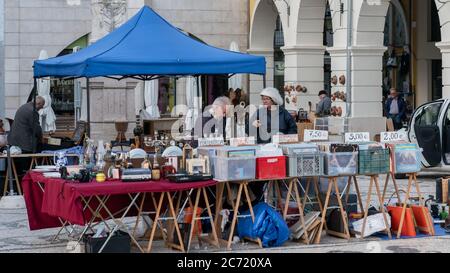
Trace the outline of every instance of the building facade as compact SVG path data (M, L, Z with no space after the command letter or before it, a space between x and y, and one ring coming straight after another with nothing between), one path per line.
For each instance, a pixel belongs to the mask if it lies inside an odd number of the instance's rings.
M144 5L148 5L177 27L203 42L222 48L228 48L233 41L238 43L240 50L266 57L267 65L266 81L268 86L274 86L281 89L287 85L306 87L298 95L298 107L308 109L310 101L313 111L318 100L317 93L324 88L332 94L343 93L343 98L335 100L335 105L344 109L343 114L349 116L354 130L368 130L376 134L385 129L382 103L390 87L397 87L408 101L411 109L431 100L443 97L450 98L450 0L223 0L219 1L201 0L0 0L0 37L0 116L13 118L17 108L29 99L33 83L32 64L42 50L46 50L50 57L71 53L76 48L82 48L97 40L131 17ZM92 79L91 109L92 131L94 138L112 139L115 135L114 121L125 120L130 123L128 133L130 137L134 126L136 111L142 107L142 89L136 81L130 80L118 82L101 78ZM62 81L52 81L53 105L57 112L60 128L72 123L84 113L77 113L81 103L75 89L78 84L85 89L84 82ZM169 112L175 103L186 104L185 80L164 79L159 82L160 97L158 104L161 113ZM243 77L243 90L250 92L250 103L260 104L259 93L263 85L262 76ZM202 101L207 103L227 89L223 79L205 78L202 83L208 98Z
M172 24L200 40L211 45L223 48L229 48L232 42L236 42L242 52L248 48L249 10L248 1L234 0L213 1L205 0L188 1L184 0L13 0L0 0L0 20L5 23L0 25L0 62L5 62L0 67L0 117L14 118L16 109L28 100L32 90L33 82L32 64L38 58L41 50L46 50L50 57L71 53L75 47L83 48L99 39L130 18L144 5L148 5ZM132 136L137 110L142 107L143 102L141 88L135 80L114 81L95 77L91 82L91 131L93 138L109 140L114 138L116 134L114 122L118 120L129 121L128 136ZM73 127L77 109L81 103L74 92L75 82L56 80L52 82L52 104L57 116L57 126L61 129ZM160 95L159 106L162 113L170 112L173 103L186 104L185 79L176 80L176 89L174 79L165 79L160 81ZM205 79L209 89L216 88L214 79ZM85 93L85 82L81 80L80 84Z
M411 109L431 100L441 98L450 98L450 58L449 54L450 30L450 1L434 0L294 0L251 0L250 46L249 52L266 56L267 62L267 83L274 84L274 73L277 69L274 60L274 43L279 27L276 21L281 21L283 29L284 45L281 49L284 54L284 85L307 86L307 92L298 94L299 107L307 109L309 101L313 105L318 101L317 92L330 86L330 93L345 92L345 100L336 100L336 106L342 106L349 117L349 124L352 130L364 129L376 133L385 130L382 101L390 87L397 87L409 102ZM253 103L258 101L258 91L262 86L262 80L253 76L250 83ZM325 78L327 54L331 63L331 75L339 79L330 84ZM327 14L331 19L332 43L327 36Z

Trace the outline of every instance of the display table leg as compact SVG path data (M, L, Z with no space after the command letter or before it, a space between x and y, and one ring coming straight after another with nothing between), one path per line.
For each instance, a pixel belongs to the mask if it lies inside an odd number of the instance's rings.
M406 211L407 207L407 203L410 197L410 193L412 185L412 178L413 178L410 174L408 181L408 186L407 188L405 200L404 199L403 206L400 220L399 227L397 233L397 238L399 239L401 236L401 232L403 227Z
M338 233L334 235L338 236L343 235L343 239L344 238L348 240L350 239L350 234L349 230L347 217L346 215L346 211L343 206L340 193L339 190L337 178L333 178L332 181L333 185L334 184L336 196L337 196L337 199L339 206L341 218L344 224L344 234L340 234ZM329 233L331 232L329 231L328 231Z
M322 232L323 228L326 223L326 214L328 207L330 197L332 188L332 184L328 179L328 186L327 193L325 198L325 202L324 202L322 211L321 216L321 221L320 226L318 232L318 236L316 237L315 244L319 244L321 240Z
M297 206L299 211L300 219L302 226L302 227L304 230L304 235L306 244L309 244L309 238L308 231L306 227L304 216L304 208L302 205L297 183L297 182L296 178L295 180L291 180L292 185L293 183Z
M234 231L237 219L239 206L241 200L241 196L243 188L243 183L240 183L239 186L237 195L236 200L233 207L234 207L232 223L231 222L230 232L227 244L227 250L231 250L231 245L233 238Z
M380 190L379 181L378 175L374 177L374 181L378 199L379 199L380 209L383 216L386 229L385 230L388 234L389 239L392 239L392 234L391 236L390 228L387 216L387 212L385 210L384 205L384 201L381 194Z

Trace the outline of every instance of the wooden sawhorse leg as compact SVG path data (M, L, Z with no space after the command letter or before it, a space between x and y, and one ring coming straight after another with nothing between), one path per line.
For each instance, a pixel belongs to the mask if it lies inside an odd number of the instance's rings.
M383 215L384 220L386 229L385 230L388 234L390 240L392 238L388 221L387 217L387 213L384 208L384 201L380 191L379 183L378 179L378 175L371 175L370 178L369 191L368 189L366 204L364 214L363 223L361 233L361 238L364 238L365 233L365 229L367 221L368 213L369 208L371 199L373 185L375 185L377 195L380 206L381 212Z
M231 245L233 238L235 228L237 221L239 207L242 197L243 190L249 207L250 215L252 218L253 223L255 221L255 217L248 190L248 182L246 181L239 183L239 186L237 194L236 200L233 207L234 208L233 215L233 219L231 224L230 233L227 244L227 250L231 250ZM262 249L262 243L260 239L259 238L255 240ZM227 181L227 185L229 185L228 183Z
M406 213L407 205L408 202L410 198L412 183L415 183L417 193L423 210L423 197L422 199L420 188L418 184L417 178L417 174L415 173L409 173L411 174L407 174L408 178L408 186L407 188L405 200L404 200L399 226L397 233L397 238L401 238L401 233L403 226ZM428 217L425 217L427 222L427 224L429 227L433 225L433 223L430 223ZM426 211L423 211L424 215L425 215Z
M401 198L399 193L399 189L396 181L394 173L390 172L388 173L387 173L384 187L382 196L383 202L385 201L386 197L386 193L390 177L391 179L392 177L393 186L394 184L395 193L397 196L399 205L400 204L402 204Z
M304 233L305 241L308 245L309 243L308 237L309 238L305 223L304 215L304 211L301 200L298 188L297 182L297 178L296 178L289 180L288 187L288 191L286 197L285 204L283 212L283 219L286 220L288 216L287 212L288 212L289 203L291 199L292 195L292 190L294 190L295 195L293 199L296 201L302 227L304 231ZM281 195L278 197L281 198Z
M159 221L171 219L173 220L179 243L179 245L175 244L172 242L167 242L167 246L178 249L184 252L185 249L181 234L177 221L177 215L174 209L172 197L169 192L163 192L160 196L157 208L156 209L156 215L153 223L151 232L146 252L149 253L151 250L153 241L157 226ZM160 217L163 201L165 197L167 197L169 206L169 212L171 217L164 219Z
M16 167L13 158L11 158L11 162L13 174L14 177L13 178L15 181L19 195L22 195L22 192L18 175ZM5 183L4 185L3 196L6 196L9 186L9 173L7 168L6 172ZM10 191L13 189L9 189Z
M192 239L194 231L196 228L196 221L200 220L203 218L197 216L197 211L201 195L203 194L203 196L205 203L206 208L208 213L208 217L211 225L212 235L213 236L212 240L203 238L200 237L199 230L197 230L197 235L196 235L199 241L204 240L213 245L219 248L220 248L219 242L216 230L214 223L215 222L213 218L208 198L206 190L206 188L202 187L204 188L199 188L196 190L196 194L193 212L192 220L190 224L191 227L190 230L189 238L187 247L186 251L189 252Z
M334 186L335 192L339 206L341 217L344 224L344 234L328 230L327 232L335 236L342 237L348 240L350 239L350 235L346 213L343 207L341 197L340 199L340 194L337 181L338 177L330 177L328 180L328 188L322 212L321 221L321 223L319 229L319 234L316 239L315 243L317 244L320 243L322 230L325 223L325 219L331 194L332 188L332 186Z

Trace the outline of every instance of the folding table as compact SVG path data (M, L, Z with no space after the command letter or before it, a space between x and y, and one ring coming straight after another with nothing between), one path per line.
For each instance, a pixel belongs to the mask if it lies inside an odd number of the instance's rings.
M92 227L99 222L103 222L110 232L105 244L101 247L101 252L116 230L122 228L128 232L134 244L143 252L145 251L139 244L133 234L123 222L125 217L138 215L144 208L144 195L148 193L153 194L160 193L159 208L161 208L164 195L168 198L169 206L173 203L173 195L170 193L211 186L217 183L212 180L203 182L183 183L173 183L166 180L161 180L157 182L124 182L117 180L109 181L101 183L95 182L86 183L68 182L61 179L47 179L45 182L45 190L42 200L42 208L40 211L28 209L29 218L42 217L42 213L56 222L59 217L73 224L86 226L80 236L79 240ZM25 200L30 195L30 191L25 191ZM109 226L107 222L109 220L113 222L113 226ZM36 176L36 173L31 172L30 176ZM174 223L176 230L178 227L176 221ZM61 226L60 221L58 225L53 223L54 226ZM172 215L176 217L174 210ZM40 229L37 225L34 229ZM28 178L25 183L30 182ZM32 189L27 186L27 190Z

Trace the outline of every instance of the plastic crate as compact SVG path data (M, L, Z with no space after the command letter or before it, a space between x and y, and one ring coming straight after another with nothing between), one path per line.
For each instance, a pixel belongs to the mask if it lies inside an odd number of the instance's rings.
M421 151L416 144L408 143L403 144L395 144L390 146L391 150L391 171L398 174L401 173L415 173L420 171L422 166L420 161L421 155Z
M215 157L214 160L215 161L214 176L215 179L225 181L240 180L244 180L255 179L256 171L256 157Z
M384 174L389 172L390 168L390 156L389 149L371 149L369 150L360 150L359 153L358 163L359 167L359 174L363 175L380 174Z
M320 176L324 174L324 154L316 152L318 153L299 153L289 157L287 169L288 169L288 175L291 177L301 177Z
M286 177L286 156L276 156L274 157L264 157L256 158L256 179L277 179Z
M210 172L213 173L214 173L214 162L213 158L216 157L217 153L217 147L198 147L197 150L197 155L200 156L206 156L209 158Z
M330 153L325 153L325 161L324 159L325 164L324 171L325 175L331 176L350 175L356 175L358 171L358 152L342 152L332 153L328 152Z
M218 157L251 157L256 156L256 150L259 149L259 146L240 146L236 147L230 146L221 146L223 147L218 147L216 151Z

